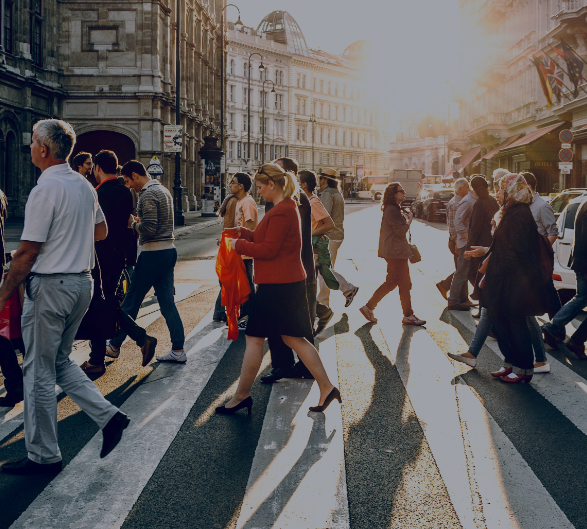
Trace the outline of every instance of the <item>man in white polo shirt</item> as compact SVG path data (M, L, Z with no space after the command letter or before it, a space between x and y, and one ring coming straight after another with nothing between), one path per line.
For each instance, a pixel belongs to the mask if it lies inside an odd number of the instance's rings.
M30 193L25 210L25 226L7 278L0 290L0 310L20 283L25 281L26 293L21 323L26 353L23 364L24 384L24 417L25 439L28 457L4 465L1 471L19 475L56 474L62 470L62 460L57 438L57 402L55 391L55 383L103 429L103 443L101 457L105 457L119 442L130 420L103 397L98 389L69 357L77 329L89 306L92 294L92 280L90 272L94 265L94 241L105 239L107 227L94 190L84 178L69 167L67 161L75 143L75 134L70 124L60 120L50 119L38 122L34 127L31 148L32 163L43 171L36 185Z

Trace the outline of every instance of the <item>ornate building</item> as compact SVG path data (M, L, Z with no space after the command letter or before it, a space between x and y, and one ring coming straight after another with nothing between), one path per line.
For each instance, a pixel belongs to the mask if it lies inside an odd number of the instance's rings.
M246 140L246 104L248 81L244 64L250 54L259 53L268 69L267 78L275 82L276 95L271 93L272 83L265 83L266 96L262 96L262 78L259 72L260 60L259 55L252 56L251 97L251 143L255 142L255 148L251 150L253 167L260 162L259 150L256 146L262 139L261 129L262 97L269 97L265 111L266 121L266 147L265 160L287 154L298 159L302 168L334 167L344 178L346 187L351 188L357 165L362 165L366 174L382 174L389 171L389 158L387 149L390 139L391 115L374 96L365 66L365 56L368 52L368 42L363 41L352 44L341 56L308 48L302 30L287 11L274 11L263 19L256 30L244 27L229 32L228 72L228 117L230 133L228 148L231 171L242 166L242 159L246 158L243 145ZM234 113L234 123L230 124L230 113ZM236 100L230 100L232 89Z
M583 88L576 99L568 89L563 87L560 101L555 100L553 106L549 109L542 91L536 69L529 60L533 57L544 59L545 53L567 71L566 62L552 51L551 46L560 47L561 38L582 57L587 59L587 0L536 0L531 2L519 0L461 0L461 29L464 41L470 43L461 58L461 80L455 88L454 97L460 104L459 130L450 141L466 141L468 148L479 147L479 159L472 164L474 170L488 175L499 166L515 171L530 170L536 174L540 192L548 193L566 187L587 185L587 95ZM557 134L564 128L569 128L575 132L573 169L570 175L562 175L558 167L558 154L561 144ZM569 77L565 74L565 84L570 88Z
M104 148L114 150L122 163L135 157L147 165L153 155L161 156L165 173L160 179L170 189L173 184L173 155L163 155L163 125L175 123L175 4L173 0L119 3L106 1L58 2L54 0L0 0L3 11L2 37L3 49L0 76L0 184L9 194L11 215L22 215L28 193L35 183L36 172L30 161L28 149L32 124L40 118L61 117L74 125L78 138L76 149L95 153ZM194 209L202 191L200 160L197 154L205 136L218 133L220 125L220 98L221 34L219 23L223 1L180 0L180 13L182 82L181 87L181 112L184 129L184 147L182 155L182 183L188 189L184 209Z

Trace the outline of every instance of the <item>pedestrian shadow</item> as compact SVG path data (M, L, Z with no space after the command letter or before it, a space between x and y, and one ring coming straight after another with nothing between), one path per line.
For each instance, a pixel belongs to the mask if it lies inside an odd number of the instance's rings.
M388 355L381 350L371 335L373 324L367 323L356 331L355 335L360 339L366 356L374 371L374 382L370 402L361 419L349 427L345 436L345 456L351 526L370 527L390 527L394 518L394 507L398 495L404 485L404 472L415 465L420 455L425 436L412 408L398 372ZM404 327L398 350L398 362L407 363L412 336L417 329Z
M257 508L242 527L242 529L255 529L261 527L273 527L280 514L275 510L276 505L286 507L305 477L327 452L336 433L336 428L327 436L326 429L326 416L322 413L313 413L309 412L308 416L313 420L312 428L306 445L301 455L286 475ZM276 454L273 461L277 459L280 454ZM256 484L252 484L250 488L254 488Z

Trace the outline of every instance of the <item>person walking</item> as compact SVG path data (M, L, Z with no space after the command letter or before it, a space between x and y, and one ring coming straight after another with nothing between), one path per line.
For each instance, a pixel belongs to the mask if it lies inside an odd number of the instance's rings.
M73 159L70 163L72 169L82 175L94 188L97 187L98 183L92 171L93 167L92 154L85 152L79 152Z
M546 306L546 298L544 288L545 281L540 268L540 242L536 224L530 210L532 197L526 181L520 174L510 173L502 178L498 184L497 199L503 205L496 215L496 227L491 247L481 297L482 306L487 308L489 319L497 337L499 347L504 357L503 366L491 375L507 383L529 382L532 378L534 370L533 356L531 339L526 317L544 314Z
M234 227L245 227L250 230L255 230L258 222L258 214L257 205L254 199L249 194L252 184L251 179L248 174L242 173L236 173L232 178L229 184L230 192L234 195L237 200L235 210L235 216ZM248 301L241 305L239 327L240 330L246 330L247 319L250 306L255 294L255 287L253 277L253 260L251 257L243 256L243 260L245 267L251 290Z
M323 168L320 173L319 178L319 197L327 212L335 224L335 228L325 234L329 237L329 248L332 266L334 269L336 263L337 253L344 240L344 199L340 191L340 180L338 177L337 171L331 168ZM328 323L334 314L329 304L330 289L326 285L322 277L319 277L319 291L317 297L317 305L318 327L325 328Z
M413 212L407 212L403 213L400 206L405 198L405 192L400 183L394 182L387 185L384 194L381 205L383 213L380 233L378 255L387 262L387 274L385 282L378 288L365 306L361 307L360 311L367 320L373 323L378 321L373 312L380 301L398 286L403 315L402 325L425 325L425 321L416 317L412 308L410 291L412 287L408 261L411 256L412 250L406 238L407 233L413 220Z
M342 401L339 390L331 383L316 350L306 337L311 335L311 330L306 291L306 275L301 258L302 242L300 226L300 216L294 198L299 195L299 188L294 173L286 172L278 164L264 164L255 175L258 192L266 201L272 202L274 206L264 217L255 231L239 228L239 238L230 241L239 255L251 255L254 259L255 277L258 288L252 305L246 332L246 348L237 389L234 396L223 406L216 408L218 414L233 414L240 409L247 408L250 414L253 402L249 394L263 359L263 345L265 338L277 331L287 345L293 349L316 380L321 391L318 406L310 407L310 411L323 412L333 400Z
M225 229L235 227L235 218L236 204L239 200L231 193L229 193L221 205L218 211L218 216L223 219L223 228ZM222 289L222 285L220 282L220 288L215 305L213 316L213 321L222 322L227 322L227 317L225 308L221 305ZM220 245L220 239L218 239L216 244Z
M455 193L453 197L448 203L446 207L446 220L449 232L449 236L448 247L453 257L456 271L457 265L457 259L456 244L457 234L455 226L455 219L458 206L460 202L469 192L468 181L464 178L460 178L455 181L454 186ZM448 295L455 273L453 272L444 280L435 285L445 300L448 300ZM467 282L464 282L459 296L459 301L462 305L468 301L468 287Z
M92 292L92 280L90 272L94 265L94 240L103 240L107 234L107 227L95 191L87 181L71 169L67 161L75 143L75 132L70 124L54 118L38 121L33 128L31 151L32 163L43 172L28 198L25 211L25 223L20 244L14 256L9 273L0 290L0 311L21 282L26 281L26 294L22 317L22 327L26 353L23 364L24 384L24 426L27 457L1 466L3 472L22 475L59 473L62 468L62 458L57 439L57 409L56 384L98 424L104 434L100 458L108 455L121 439L123 431L131 420L104 398L98 389L70 358L76 331L90 303Z
M174 269L177 258L177 251L174 244L173 200L168 190L157 180L151 179L142 163L132 159L123 166L122 171L126 186L139 192L138 217L129 216L128 226L138 232L141 251L131 278L131 283L122 306L123 311L135 319L147 293L153 287L171 336L172 348L166 354L155 357L160 362L170 362L185 363L187 359L184 350L184 328L174 300ZM127 333L122 328L119 333L107 346L107 356L117 357Z
M448 310L465 311L469 311L472 304L467 302L463 303L461 298L464 287L467 283L468 279L469 267L470 261L465 258L465 251L469 250L468 243L470 221L474 205L476 201L476 197L470 186L466 195L462 197L458 205L455 217L454 226L456 232L455 249L455 253L457 257L456 270L451 283L450 292L448 299Z
M94 294L92 302L98 309L105 312L98 316L90 309L83 319L78 332L78 339L80 332L90 337L90 357L80 367L86 374L102 376L105 372L106 340L115 336L108 336L105 328L110 321L114 329L116 322L141 348L143 368L153 359L157 342L156 338L152 337L121 309L116 294L118 283L126 264L126 246L128 242L128 219L133 210L133 200L130 190L121 183L116 174L117 158L114 152L103 149L95 158L95 175L99 184L96 189L99 203L108 227L108 235L104 240L95 242L96 260L97 264L94 268ZM103 297L104 305L97 305L98 299Z
M317 285L312 246L311 223L311 207L309 199L301 192L299 196L298 212L300 216L302 244L301 257L306 277L306 295L308 303L308 316L310 320L312 330L316 317L316 305ZM261 382L269 384L285 378L296 378L309 379L313 378L311 374L301 360L295 361L294 352L284 341L279 333L273 333L268 336L268 342L272 363L272 371L267 375L261 378ZM297 175L300 166L296 160L288 157L282 157L273 162L285 171ZM265 214L273 208L273 202L266 202ZM313 333L305 337L310 343L314 345ZM297 310L305 310L301 306Z
M564 341L566 336L565 326L580 314L587 305L587 201L579 206L575 219L574 232L574 238L569 261L569 267L576 273L577 286L576 295L554 315L550 322L545 323L542 327L545 342L554 349L558 349L558 343ZM573 337L570 349L581 359L584 355L584 346L581 350L583 332Z

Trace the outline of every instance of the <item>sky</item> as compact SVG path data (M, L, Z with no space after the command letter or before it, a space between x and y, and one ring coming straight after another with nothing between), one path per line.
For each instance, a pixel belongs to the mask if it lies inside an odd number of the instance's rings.
M371 39L376 53L378 87L388 100L396 113L403 111L425 113L446 107L448 88L446 81L456 82L455 74L459 60L458 32L458 0L294 0L243 0L234 3L240 8L242 23L255 29L266 14L279 9L288 11L298 23L309 47L322 49L331 53L342 54L348 45L358 40ZM228 7L228 20L236 21L237 14L236 9Z

